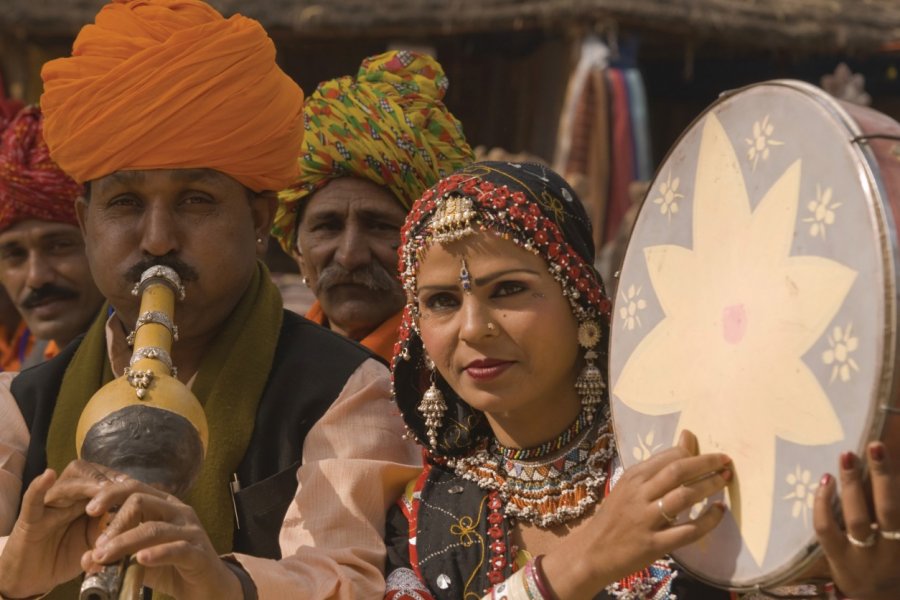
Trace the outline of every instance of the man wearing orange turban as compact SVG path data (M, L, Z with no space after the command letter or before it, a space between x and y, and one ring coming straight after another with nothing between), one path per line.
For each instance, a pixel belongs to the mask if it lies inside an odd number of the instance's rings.
M44 65L44 135L54 161L88 190L75 207L92 273L109 306L82 337L49 362L18 375L8 387L0 380L0 519L0 561L0 596L18 598L43 594L70 599L74 593L64 582L130 555L145 566L145 585L177 598L371 598L383 594L384 512L414 473L419 458L391 405L388 369L367 350L286 311L265 267L255 258L265 250L274 214L275 192L296 180L303 93L275 64L275 47L258 22L236 15L227 19L199 0L122 0L108 3L76 39L71 56ZM208 449L194 485L181 500L95 464L75 460L75 425L93 393L130 365L129 332L160 317L140 312L131 290L144 271L157 264L172 268L184 282L185 296L174 308L178 337L170 353L178 374L202 404L209 430ZM114 506L119 508L99 539L94 524Z
M355 77L347 76L321 83L307 101L304 110L305 135L299 158L300 178L280 194L273 232L286 251L295 255L304 279L318 298L305 316L359 342L389 361L397 335L405 296L396 270L400 228L412 203L430 186L473 160L473 152L463 136L462 126L442 102L449 83L440 64L430 56L407 51L391 51L364 59Z
M56 355L58 350L87 329L102 304L103 299L91 276L75 214L75 201L83 192L83 188L66 175L50 158L48 148L42 137L42 116L38 107L28 107L18 113L0 137L0 281L23 318L5 352L0 353L2 370L19 370Z

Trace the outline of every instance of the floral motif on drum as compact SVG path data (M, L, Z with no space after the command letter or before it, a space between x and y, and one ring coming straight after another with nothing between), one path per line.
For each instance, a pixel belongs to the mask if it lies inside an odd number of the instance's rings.
M840 379L844 383L849 382L854 372L859 372L859 367L852 355L859 347L859 338L852 333L852 324L848 324L844 329L836 325L826 339L830 347L821 354L823 363L832 367L830 382Z
M748 145L747 156L752 163L753 169L755 170L760 159L764 161L768 159L770 154L770 148L783 145L784 142L771 138L774 132L774 126L769 120L769 115L765 115L762 120L754 122L752 130L752 137L745 140Z
M810 516L813 508L815 493L818 487L818 482L813 478L810 470L804 469L798 465L795 470L787 475L785 479L791 491L783 497L791 503L791 514L794 519L802 517L804 524L809 523Z
M619 314L624 323L626 329L631 330L641 326L640 312L646 308L646 300L641 297L641 287L632 285L626 291L620 292L624 302L619 310Z
M823 191L820 185L816 185L816 200L809 202L807 206L808 211L813 215L810 217L804 218L802 222L810 223L809 230L810 236L825 238L828 227L834 224L836 219L836 211L842 204L838 202L833 202L832 197L832 188L828 187Z
M680 178L676 177L672 180L672 174L670 169L667 180L661 183L659 187L659 196L653 199L653 203L658 205L660 213L667 216L670 220L679 210L679 202L684 199L684 195L678 192L680 184Z

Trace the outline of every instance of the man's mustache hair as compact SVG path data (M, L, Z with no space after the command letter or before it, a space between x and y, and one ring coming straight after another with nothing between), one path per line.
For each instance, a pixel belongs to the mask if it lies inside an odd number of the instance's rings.
M338 263L332 262L320 272L317 283L317 290L321 292L337 285L345 285L350 284L363 286L375 291L393 291L398 285L399 281L397 277L393 276L378 262L372 262L365 266L352 270L348 270Z
M195 281L200 277L197 271L192 267L173 255L166 255L162 256L154 256L143 259L128 269L125 275L126 280L135 283L139 282L143 272L152 267L157 266L165 266L173 269L178 275L182 282Z
M48 300L65 300L77 298L78 294L75 290L50 283L48 283L35 290L32 290L21 304L22 308L27 309L32 309Z

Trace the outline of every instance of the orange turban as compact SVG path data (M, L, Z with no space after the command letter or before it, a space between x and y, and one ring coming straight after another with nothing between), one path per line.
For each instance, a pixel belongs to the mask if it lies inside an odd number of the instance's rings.
M75 200L82 192L83 188L69 177L51 160L47 146L41 135L41 113L37 107L31 106L18 113L0 137L0 232L23 220L32 219L59 222L76 225Z
M44 135L54 160L79 182L90 181L120 170L208 168L223 172L254 191L281 190L297 176L296 152L302 140L302 90L276 65L274 44L258 22L236 14L228 19L200 0L115 0L100 10L93 25L84 26L74 43L72 56L47 62L42 71L45 90L40 102L45 115Z

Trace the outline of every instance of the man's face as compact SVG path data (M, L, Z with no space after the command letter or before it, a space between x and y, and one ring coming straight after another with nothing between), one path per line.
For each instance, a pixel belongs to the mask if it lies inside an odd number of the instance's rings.
M103 298L93 281L86 256L84 243L78 227L68 224L33 219L19 222L0 233L0 279L31 331L37 338L55 341L63 346L86 330L102 304Z
M311 197L304 211L298 230L298 263L319 301L332 329L356 340L363 338L404 306L405 298L397 273L397 247L406 212L389 190L366 180L351 178L340 178L330 182Z
M175 269L182 279L186 293L185 301L176 303L174 321L178 325L182 347L202 348L217 332L245 291L255 269L257 253L265 243L272 216L273 200L267 196L253 195L231 177L209 169L123 170L91 182L89 198L75 206L85 238L87 255L98 286L115 308L124 326L131 329L138 315L140 298L131 295L131 289L145 269L156 264L165 264Z

